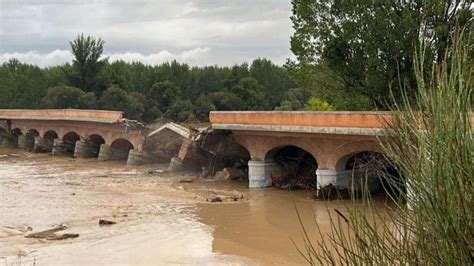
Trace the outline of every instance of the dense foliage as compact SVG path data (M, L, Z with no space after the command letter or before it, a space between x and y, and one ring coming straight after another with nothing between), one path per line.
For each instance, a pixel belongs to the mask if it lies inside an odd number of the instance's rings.
M472 26L469 22L472 18L472 0L423 0L401 1L345 0L292 0L293 16L291 17L295 31L291 39L291 49L297 58L296 62L289 62L291 77L299 87L312 91L314 95L332 104L338 109L348 110L387 109L390 98L390 87L397 98L401 99L400 86L406 87L411 98L416 92L416 78L414 72L414 60L415 48L422 44L426 45L427 58L439 62L444 58L446 47L452 43L451 37L464 28ZM430 71L431 62L425 62L425 71Z

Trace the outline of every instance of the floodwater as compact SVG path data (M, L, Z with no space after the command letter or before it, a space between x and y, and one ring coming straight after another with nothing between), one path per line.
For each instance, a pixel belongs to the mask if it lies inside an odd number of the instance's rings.
M274 189L249 190L244 182L226 181L217 182L202 180L191 182L180 182L180 180L196 178L194 174L171 174L159 169L166 169L166 165L150 166L127 166L122 162L98 162L93 159L77 159L50 156L0 148L0 265L64 265L69 264L92 265L148 265L169 264L216 265L297 265L305 263L291 240L301 246L303 242L301 226L296 216L295 205L299 210L307 230L317 237L315 223L318 223L323 232L329 229L328 207L344 210L344 202L327 203L311 200L305 191L291 192ZM78 233L78 238L62 240L33 239L23 237L28 233L42 231L61 224L69 228L58 233ZM98 219L105 219L118 222L110 226L99 226ZM218 196L222 198L224 202L211 202L207 200ZM30 226L32 231L25 231Z

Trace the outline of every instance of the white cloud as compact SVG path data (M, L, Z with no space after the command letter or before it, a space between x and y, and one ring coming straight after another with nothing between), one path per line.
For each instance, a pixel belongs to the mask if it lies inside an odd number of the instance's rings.
M72 55L70 51L62 50L57 49L49 53L39 53L36 51L31 51L24 53L17 53L19 52L11 53L6 53L0 54L0 63L5 62L13 58L15 58L22 62L37 65L41 67L45 67L50 66L62 64L72 60Z
M108 57L110 62L121 60L128 62L134 62L138 61L150 65L155 65L175 60L179 62L202 66L203 65L209 64L209 54L211 49L206 47L204 48L198 48L177 53L172 53L166 50L161 51L157 53L145 54L134 52L104 54L103 57ZM39 53L36 51L31 51L24 53L8 53L0 54L0 63L4 63L13 58L15 58L22 62L37 65L44 67L52 66L66 63L67 62L71 62L73 57L70 51L64 50L55 50L49 53Z
M120 53L106 54L103 56L109 57L109 61L113 62L114 61L122 60L126 62L133 62L138 61L150 65L155 65L174 60L177 60L178 62L187 63L191 65L203 65L207 64L209 54L211 50L210 48L196 48L196 49L184 51L180 53L174 54L166 50L161 51L158 53L153 53L145 55L140 53L132 52Z

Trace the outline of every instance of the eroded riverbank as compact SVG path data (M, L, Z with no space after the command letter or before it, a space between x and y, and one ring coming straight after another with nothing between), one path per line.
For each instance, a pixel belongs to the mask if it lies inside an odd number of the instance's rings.
M179 180L196 178L194 174L172 174L160 171L160 166L131 167L119 162L101 162L26 153L16 150L1 149L0 161L0 265L13 262L41 265L62 264L127 264L131 265L146 264L298 264L304 263L291 241L291 236L301 245L301 229L295 213L293 202L298 206L306 226L310 231L315 229L314 217L324 231L330 229L326 203L312 201L304 191L292 192L273 189L249 190L244 182L214 182L203 180L183 184ZM58 241L29 239L18 229L32 227L34 231L44 230L63 223L68 226L67 232L80 234L78 238ZM98 219L106 219L116 221L115 225L103 227L98 226ZM206 200L218 195L225 201L213 203ZM344 203L332 202L330 208L340 208ZM238 201L226 200L236 196L240 197Z

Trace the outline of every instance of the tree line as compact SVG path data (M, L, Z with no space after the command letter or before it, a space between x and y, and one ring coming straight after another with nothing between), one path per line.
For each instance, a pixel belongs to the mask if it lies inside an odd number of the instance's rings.
M387 110L392 97L400 99L404 90L411 99L416 96L416 77L414 71L414 59L418 47L424 47L426 56L440 62L445 56L446 48L451 42L451 36L460 31L472 31L472 9L470 1L371 1L293 0L291 20L295 31L291 39L291 49L297 60L290 60L282 67L264 58L259 58L250 63L231 66L214 66L196 67L174 61L152 66L138 62L110 61L102 56L105 44L104 40L80 34L70 42L73 61L62 65L42 68L12 59L0 65L0 108L78 108L120 110L129 118L150 122L160 119L180 121L207 121L209 111L216 110ZM471 46L469 58L474 54L472 38L466 37ZM424 64L426 71L430 71L432 63L428 60Z
M137 62L129 63L122 61L111 62L102 57L105 41L89 36L80 35L69 44L74 58L71 63L44 68L20 62L16 59L12 59L0 65L0 108L72 108L117 110L125 112L126 117L147 122L163 119L178 121L207 121L209 111L218 110L294 110L316 108L325 108L324 102L322 106L314 105L311 92L298 89L291 80L285 67L279 66L264 58L255 59L251 64L244 63L230 67L218 66L192 67L184 63L173 61L153 66ZM291 106L286 105L287 100L291 100Z

